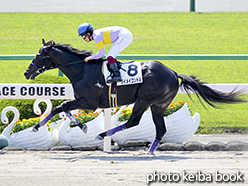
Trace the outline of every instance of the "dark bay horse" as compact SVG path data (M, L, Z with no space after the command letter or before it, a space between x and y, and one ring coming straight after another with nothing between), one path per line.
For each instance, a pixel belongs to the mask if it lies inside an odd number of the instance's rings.
M96 139L102 139L106 136L110 136L119 131L138 125L144 111L151 106L152 116L156 130L156 137L148 152L153 153L166 131L164 120L163 118L165 109L168 107L176 95L181 85L189 95L189 91L196 93L201 97L210 105L214 107L214 103L235 103L244 102L246 101L238 97L241 92L233 91L229 93L220 92L209 87L195 77L179 74L157 61L141 62L143 83L139 84L122 86L117 86L117 93L118 106L135 103L131 117L125 124L106 131L98 135ZM77 50L69 45L61 44L56 44L53 40L46 43L43 39L43 45L38 52L24 74L27 79L33 79L42 72L54 68L58 68L69 78L74 90L75 100L66 102L54 109L51 113L31 130L38 131L38 128L46 124L48 120L58 113L64 111L71 120L76 124L85 132L87 131L87 126L80 123L70 112L70 110L77 109L90 109L94 110L98 108L109 108L109 88L106 84L102 72L102 67L103 59L93 60L86 63L84 61L85 58L91 55L91 52L84 50ZM181 79L180 86L178 79Z

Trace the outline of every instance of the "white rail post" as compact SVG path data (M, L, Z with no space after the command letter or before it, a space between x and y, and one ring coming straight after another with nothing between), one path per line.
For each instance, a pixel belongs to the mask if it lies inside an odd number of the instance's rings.
M111 110L109 107L108 109L104 109L104 129L105 131L110 129L111 127ZM104 136L104 146L103 151L108 152L112 151L111 150L111 138L110 136L106 136L105 138Z

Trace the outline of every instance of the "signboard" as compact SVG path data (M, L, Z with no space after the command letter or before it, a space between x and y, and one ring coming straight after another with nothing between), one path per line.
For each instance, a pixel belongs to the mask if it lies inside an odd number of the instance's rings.
M74 93L71 84L0 84L0 99L74 99Z

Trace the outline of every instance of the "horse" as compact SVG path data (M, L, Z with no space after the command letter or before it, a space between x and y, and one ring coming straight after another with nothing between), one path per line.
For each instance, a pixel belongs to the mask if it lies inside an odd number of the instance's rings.
M129 120L124 124L103 132L95 138L101 140L106 136L110 136L118 132L138 125L143 113L150 107L152 114L152 118L155 125L156 135L154 140L150 146L148 153L153 154L162 138L166 132L166 126L163 118L165 109L169 106L178 92L179 86L183 88L188 95L192 92L197 94L198 98L203 100L212 107L216 107L215 103L239 103L247 101L239 97L242 92L234 90L228 93L222 92L211 88L205 83L193 76L189 76L177 73L158 61L146 61L141 63L143 82L138 84L119 86L116 87L118 94L117 93L118 106L126 105L134 103L133 111ZM34 132L38 131L39 127L45 125L52 117L61 112L64 111L70 119L82 129L86 134L87 130L87 125L79 123L81 122L71 114L69 110L78 109L89 109L94 110L98 108L110 108L109 99L109 88L104 79L102 71L102 65L104 59L100 59L92 60L86 63L84 59L92 54L92 51L74 49L70 44L62 44L56 43L52 40L48 42L42 39L43 44L27 69L24 74L26 78L34 80L35 77L47 70L55 68L59 68L69 79L74 91L75 100L67 101L57 107L47 116L31 129ZM179 78L181 81L179 85Z

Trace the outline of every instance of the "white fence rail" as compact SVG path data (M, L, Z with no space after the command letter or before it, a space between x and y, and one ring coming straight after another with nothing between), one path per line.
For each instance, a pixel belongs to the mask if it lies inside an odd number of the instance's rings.
M74 94L73 89L71 84L0 84L0 99L74 99ZM248 93L248 84L208 84L210 87L220 91L229 92L235 89L238 90L242 90L245 92L243 93ZM179 92L180 93L185 93L180 87Z
M210 87L217 90L225 92L230 92L234 90L238 91L241 90L245 92L243 93L248 93L248 84L206 84ZM180 86L179 93L185 93L185 92Z

